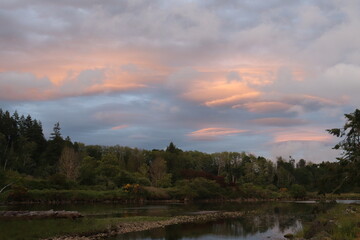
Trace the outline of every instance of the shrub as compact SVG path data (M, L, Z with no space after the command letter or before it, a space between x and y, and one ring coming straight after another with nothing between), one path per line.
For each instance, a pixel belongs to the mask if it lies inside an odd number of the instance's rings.
M168 191L162 188L158 188L150 186L145 186L147 187L143 187L144 195L147 199L156 200L165 200L170 199L170 195L169 195Z
M13 188L12 189L8 195L6 200L10 202L14 201L21 202L28 201L29 199L28 189L22 186L15 185L11 187Z
M279 194L271 190L257 186L251 183L245 183L239 187L239 190L241 194L241 197L246 198L269 199L275 198L279 197Z
M303 198L306 197L306 190L304 186L296 184L293 184L290 189L290 192L291 196L297 199Z
M61 189L68 189L70 188L70 184L67 180L65 176L61 174L54 174L49 177L49 182L54 188Z
M214 181L203 178L194 178L196 179L186 180L181 180L176 183L175 187L171 190L171 194L176 198L201 199L212 198L218 198L223 196L224 189L220 187L221 186Z

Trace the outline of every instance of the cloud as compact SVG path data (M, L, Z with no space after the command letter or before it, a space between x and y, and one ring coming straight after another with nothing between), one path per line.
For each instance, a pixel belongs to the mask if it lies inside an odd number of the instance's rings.
M29 72L0 72L0 91L2 100L15 100L20 101L27 100L36 101L40 100L42 101L70 97L79 96L94 95L118 92L124 92L137 89L146 88L149 83L157 81L158 76L155 76L148 72L139 72L135 74L128 74L126 70L122 71L117 69L108 68L110 69L86 69L79 72L69 71L66 77L62 82L55 84L47 77L40 78Z
M324 133L320 133L316 131L311 131L307 129L303 129L301 130L289 130L286 132L279 132L275 133L275 137L274 141L277 143L279 142L300 141L307 141L324 142L328 142L332 140L333 138L323 130Z
M339 152L331 149L332 146L328 144L323 142L303 141L298 141L294 142L282 142L276 143L271 146L271 156L273 160L277 157L282 156L286 158L290 156L298 160L301 159L305 159L307 162L320 163L324 161L335 161L338 156L339 156Z
M355 96L358 96L358 89L360 89L360 65L340 63L325 70L323 75L324 81L327 84L327 88L333 93L338 95L345 94L349 96L354 96L354 98L354 100L357 99Z
M246 130L237 129L231 128L205 128L186 134L190 137L196 140L215 140L219 137L229 136L232 135L246 132Z
M11 72L0 72L0 100L23 100L21 101L29 100L42 100L46 99L53 94L54 90L54 85L46 78L38 78L31 73Z
M325 151L327 140L319 129L342 126L343 114L351 111L360 103L359 84L360 42L356 40L360 22L360 3L351 0L337 1L265 1L181 0L172 2L161 0L88 1L2 0L0 5L0 105L36 114L50 130L54 122L60 121L74 139L79 136L80 141L103 144L120 143L149 148L161 148L172 139L189 148L207 151L227 149L238 151L252 149L265 153L271 151L265 147L271 142L280 146L300 152L307 147L316 155L316 143ZM242 135L240 129L246 129L258 135ZM112 131L112 127L130 125L120 131ZM199 130L189 133L189 128ZM144 134L150 138L139 138ZM245 149L237 149L240 144Z
M260 92L247 86L244 82L234 81L229 82L224 80L219 80L211 81L200 81L193 83L189 90L183 94L183 97L190 100L198 102L206 106L211 107L233 106L247 100L255 98L261 95Z
M118 130L122 129L127 128L130 126L128 125L123 124L125 125L120 125L112 127L111 129L114 130Z
M281 102L267 101L269 102L264 101L262 102L251 102L243 104L241 104L233 106L233 108L244 108L251 112L262 113L285 112L288 111L292 108L291 107L293 106L287 103Z
M252 120L253 123L261 125L272 126L284 127L289 126L296 126L303 125L309 122L306 121L301 119L279 118L262 118L260 119L256 119Z

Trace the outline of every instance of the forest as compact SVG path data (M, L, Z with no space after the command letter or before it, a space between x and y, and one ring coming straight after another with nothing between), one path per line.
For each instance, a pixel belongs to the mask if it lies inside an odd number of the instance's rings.
M199 199L230 198L279 198L284 197L303 198L307 196L320 196L325 194L360 193L359 162L360 110L345 115L347 121L343 128L336 128L327 130L330 134L343 139L333 148L343 150L336 162L329 161L316 164L304 159L285 158L280 156L273 160L245 152L227 152L207 153L196 151L183 151L171 142L162 149L147 150L116 145L112 146L88 145L78 142L74 142L68 137L62 136L60 122L55 123L49 139L44 137L41 121L28 116L20 115L16 112L12 113L0 109L0 201L35 201L90 200L159 199Z

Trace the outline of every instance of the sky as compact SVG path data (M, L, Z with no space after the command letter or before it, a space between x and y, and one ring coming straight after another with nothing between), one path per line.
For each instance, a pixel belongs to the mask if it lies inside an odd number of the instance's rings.
M146 149L164 149L171 141L182 150L197 150L209 153L227 151L247 152L273 159L278 156L300 158L313 162L332 161L341 153L331 149L338 140L327 133L325 129L342 127L345 122L344 114L352 112L360 105L360 0L296 0L292 1L274 0L244 0L240 1L222 0L151 0L76 0L49 1L45 0L0 0L0 109L28 114L42 122L46 138L50 134L55 123L60 122L62 136L70 136L72 140L89 144L130 146Z

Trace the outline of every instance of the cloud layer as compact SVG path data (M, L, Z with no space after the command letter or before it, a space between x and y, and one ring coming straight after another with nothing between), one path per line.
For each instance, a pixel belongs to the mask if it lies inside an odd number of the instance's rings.
M334 160L334 155L330 148L336 140L326 136L325 129L342 126L344 119L342 114L354 111L359 106L360 72L360 3L351 0L307 1L224 1L220 0L200 1L129 0L125 1L108 1L94 0L88 1L2 0L0 6L0 107L33 115L43 121L45 130L49 132L55 122L60 121L64 135L69 135L75 140L93 144L117 144L148 148L163 148L171 141L186 150L195 149L208 152L229 150L234 151L249 151L269 157L280 155L304 156L313 161Z

